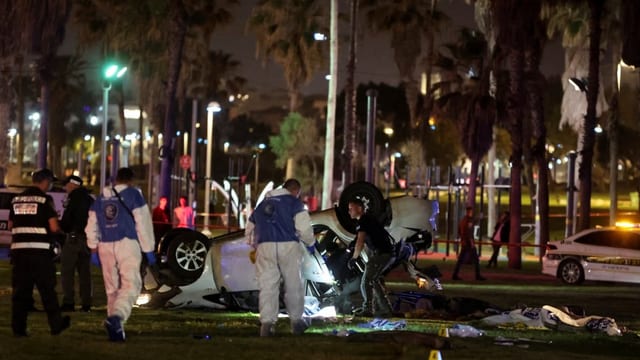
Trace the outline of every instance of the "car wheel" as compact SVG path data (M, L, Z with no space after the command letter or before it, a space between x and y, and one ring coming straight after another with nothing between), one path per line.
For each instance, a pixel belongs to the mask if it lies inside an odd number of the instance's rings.
M391 208L389 201L384 199L383 195L379 189L374 185L368 182L360 181L348 185L341 194L336 212L338 220L343 227L351 233L355 233L355 223L350 217L348 213L348 202L352 199L357 197L365 203L366 211L376 217L380 222L386 226L390 224L392 219Z
M209 246L209 239L201 233L194 231L189 231L176 237L170 244L167 253L167 262L171 271L176 275L180 277L195 279L202 274Z
M167 232L160 240L160 244L157 250L159 255L163 256L167 255L169 247L175 238L184 234L193 232L193 230L186 228L174 228Z
M581 284L584 280L584 270L578 261L573 259L569 259L561 263L558 269L558 275L565 284L574 285Z

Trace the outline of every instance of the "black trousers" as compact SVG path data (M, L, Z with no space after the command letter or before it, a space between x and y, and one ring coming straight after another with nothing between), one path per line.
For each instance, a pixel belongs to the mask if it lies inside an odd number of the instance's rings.
M69 234L66 239L62 249L61 264L61 281L63 293L62 304L72 306L75 304L74 297L74 283L75 273L77 270L79 281L79 293L82 306L89 307L92 305L92 290L90 260L90 251L86 244L86 238L85 234Z
M12 285L13 289L12 302L12 329L15 334L26 334L28 312L33 303L33 289L35 285L40 294L44 309L47 314L49 326L52 331L56 331L60 329L62 325L62 318L55 289L56 283L56 271L51 251L42 249L13 249L11 252L12 272Z

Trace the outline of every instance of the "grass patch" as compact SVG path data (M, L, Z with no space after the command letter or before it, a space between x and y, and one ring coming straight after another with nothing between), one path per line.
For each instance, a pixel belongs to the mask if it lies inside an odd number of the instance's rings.
M278 337L273 338L258 338L258 315L250 313L195 310L156 310L136 308L126 326L127 342L123 344L108 343L102 324L107 312L103 306L90 313L72 313L72 328L57 337L50 336L44 313L29 314L30 338L16 339L11 336L10 323L10 269L7 261L0 261L0 359L46 359L61 358L73 360L100 359L244 359L427 359L430 349L421 343L387 338L379 340L363 335L341 337L324 335L334 330L351 329L363 332L356 324L340 317L336 322L316 321L304 336L296 337L290 335L287 319L281 319L277 328ZM438 264L444 274L444 295L474 297L508 308L524 304L531 306L572 304L584 307L589 314L614 317L619 325L640 330L640 319L637 315L637 300L640 296L640 286L596 283L575 287L568 287L551 278L540 277L538 263L525 263L524 270L497 269L483 272L490 280L486 282L447 282L454 261L426 260ZM441 350L444 359L603 359L635 359L640 349L640 340L636 332L630 332L622 337L610 337L603 334L559 332L545 329L535 330L513 327L485 328L486 336L478 338L451 338L451 349ZM442 326L451 326L457 322L429 319L406 319L408 331L436 334ZM495 336L533 339L550 343L520 343L524 347L495 345ZM390 275L390 289L394 291L416 289L402 273ZM94 268L96 305L105 304L104 292L99 272ZM477 321L468 323L479 328ZM503 278L510 274L514 279ZM523 280L514 280L519 275Z

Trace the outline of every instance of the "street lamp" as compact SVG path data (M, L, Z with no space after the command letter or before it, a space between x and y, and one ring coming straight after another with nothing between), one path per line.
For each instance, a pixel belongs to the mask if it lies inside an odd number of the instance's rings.
M259 164L260 154L265 148L266 150L266 145L263 143L259 143L261 144L258 144L254 154L255 158L255 176L254 174L255 179L254 180L255 184L256 200L259 193L259 188L258 190L259 182Z
M204 231L209 231L209 224L210 216L209 212L210 202L211 178L212 149L213 147L213 123L214 113L222 111L219 103L212 101L207 105L207 138L206 161L205 188L204 211L205 215L204 220Z
M103 89L103 112L102 135L101 160L100 175L100 193L106 185L106 169L107 147L106 139L107 135L108 110L109 100L109 92L111 88L111 82L116 79L121 78L127 70L127 67L121 67L117 64L109 63L104 69L103 74L104 78Z

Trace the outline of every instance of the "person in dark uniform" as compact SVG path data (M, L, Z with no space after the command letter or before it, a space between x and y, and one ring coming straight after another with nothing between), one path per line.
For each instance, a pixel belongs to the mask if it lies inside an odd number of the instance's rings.
M365 211L364 202L358 198L353 198L347 203L350 217L357 220L355 246L352 258L349 261L349 267L354 268L358 258L366 243L367 247L367 261L360 285L364 305L355 313L361 316L388 316L392 315L391 306L381 280L383 272L395 259L395 247L392 243L390 236L381 223Z
M92 303L92 290L90 264L91 252L86 243L86 235L84 231L87 223L89 209L93 200L80 177L71 175L64 182L65 190L68 194L64 204L65 208L60 225L66 236L62 250L61 263L61 279L63 294L61 311L75 311L74 290L74 277L77 270L79 281L79 290L82 312L90 311Z
M13 198L10 211L8 224L12 234L11 252L12 274L12 320L11 324L14 336L19 337L27 336L27 320L28 312L32 305L33 286L36 286L40 294L44 309L47 314L51 335L57 335L70 326L70 316L62 316L55 289L56 283L56 272L52 249L52 234L61 232L52 198L46 194L56 179L50 169L42 169L32 173L32 181L33 185L20 194Z

